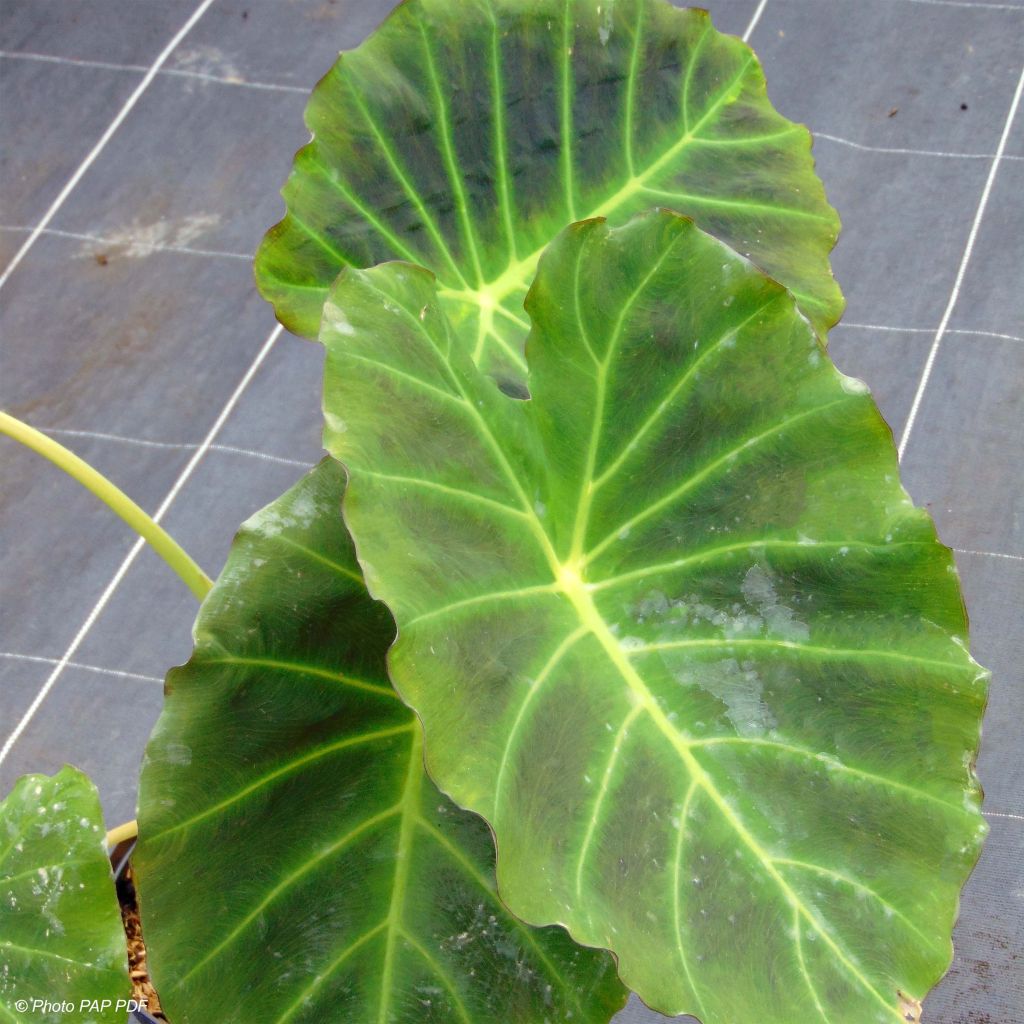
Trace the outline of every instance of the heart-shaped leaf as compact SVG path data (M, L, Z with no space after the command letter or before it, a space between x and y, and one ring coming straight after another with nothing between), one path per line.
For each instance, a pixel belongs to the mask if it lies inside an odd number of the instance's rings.
M374 1024L568 1021L605 1024L626 998L608 954L576 947L561 928L531 929L511 916L494 895L494 845L482 820L455 807L434 788L423 770L419 724L389 686L383 659L395 632L389 614L367 594L339 513L345 474L329 459L244 526L196 624L196 651L187 665L169 673L166 705L148 749L140 789L140 841L134 860L152 975L165 1009L175 1024L346 1021Z
M424 265L438 274L440 301L483 368L511 388L526 376L522 347L528 328L521 305L542 250L569 222L601 214L621 220L656 203L679 209L792 288L812 322L825 329L837 320L843 304L827 263L839 226L814 171L808 130L779 116L767 99L763 73L752 51L738 39L716 32L704 10L681 10L659 0L407 0L359 48L343 55L314 91L305 119L314 139L299 153L284 192L289 215L269 233L257 258L257 282L287 327L316 338L326 291L343 265L366 266L398 257Z
M400 630L389 664L393 681L425 723L428 768L443 790L490 821L497 839L499 890L514 913L533 923L563 921L577 940L616 952L623 981L663 1013L693 1012L709 1024L904 1021L947 966L958 895L985 833L973 767L987 678L967 654L965 617L951 555L900 486L892 437L863 385L838 373L788 292L684 218L659 210L614 231L595 221L574 225L550 247L528 297L531 401L509 399L475 368L463 336L451 328L429 272L402 264L342 273L325 308L327 443L351 472L344 510L372 592L390 605Z
M124 1022L129 988L126 940L105 843L102 814L96 789L86 775L69 765L53 776L33 775L23 776L0 806L0 1020L34 1024L64 1021L80 1024Z

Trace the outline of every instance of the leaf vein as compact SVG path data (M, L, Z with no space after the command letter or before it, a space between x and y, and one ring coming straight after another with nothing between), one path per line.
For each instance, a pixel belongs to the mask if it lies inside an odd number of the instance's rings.
M418 806L424 774L422 731L418 728L414 730L402 797L398 806L401 816L395 855L395 869L388 912L385 922L386 934L384 958L381 975L381 996L379 1004L378 1024L387 1024L395 956L395 942L397 935L404 934L403 923L404 907L414 840L415 825L419 817Z
M256 792L291 774L297 770L334 753L411 731L414 724L410 721L402 725L351 736L316 749L290 761L255 779L246 786L189 818L155 834L146 833L146 841L151 844L172 834L192 827L201 821L242 801Z
M562 169L568 221L573 222L578 219L576 213L573 152L572 141L573 129L572 101L574 84L572 78L571 58L573 49L571 11L574 0L563 0L563 21L560 60L560 122Z
M409 620L404 624L407 630L416 625L461 609L495 601L499 601L540 594L554 594L558 592L557 586L552 583L547 583L504 591L494 591L475 595L423 613Z
M698 1004L697 1008L702 1016L706 1014L704 1004L692 974L682 937L682 898L681 869L686 831L686 823L692 802L698 788L697 782L693 780L689 787L679 814L679 824L673 866L674 891L673 908L676 951L691 990Z
M386 927L386 921L381 921L347 946L325 969L314 978L313 982L302 991L297 998L276 1021L275 1024L285 1024L297 1011L305 1006L314 993L326 982L332 977L341 966L364 945L371 941Z
M401 927L400 931L403 937L426 964L450 994L456 1012L464 1024L473 1024L467 1008L455 983L451 976L422 943L410 932ZM381 1024L385 1023L382 1017Z
M721 351L723 346L730 338L734 337L779 297L774 295L770 300L759 307L752 314L739 324L732 327L709 345L703 348L655 410L625 444L612 462L593 483L595 492L599 488L620 469L644 434L656 424L682 389L690 380L700 367L703 362L713 354Z
M626 169L630 177L635 177L634 146L634 129L635 97L639 65L639 59L643 36L643 19L645 4L640 2L637 6L637 14L626 85L624 124L624 145Z
M323 861L339 853L346 847L380 824L399 814L402 805L398 804L366 819L326 847L320 849L278 883L239 923L225 938L204 957L198 961L172 985L171 989L180 989L188 979L200 971L215 959L261 916L264 910L280 896Z
M422 263L422 258L412 251L372 210L357 194L340 179L332 176L328 168L317 160L313 160L313 164L321 173L321 177L347 202L388 241L397 254L414 263ZM305 231L320 242L322 246L330 252L334 252L340 258L340 254L327 245L324 239L296 218Z
M883 552L908 546L928 546L927 542L911 541L880 544L854 540L818 541L798 540L794 541L768 540L758 538L701 550L680 559L645 566L596 581L591 584L591 589L596 591L613 587L658 573L667 572L693 565L701 564L718 557L742 551L750 552L754 549L806 549L808 554L816 550L827 549L856 548Z
M932 802L959 814L975 815L971 809L951 803L935 795L894 779L852 766L834 757L781 741L737 736L722 736L688 740L689 747L709 747L721 745L764 746L791 755L817 761L836 774L853 776L873 784L907 793L913 797Z
M419 212L425 227L455 276L464 286L468 285L453 256L450 249L427 208L424 200L413 186L397 159L380 128L366 107L359 86L352 83L346 62L342 60L339 65L348 82L350 95L357 106L365 122L370 129L393 174L408 198ZM416 263L422 263L420 259L412 259Z
M807 409L772 424L762 432L743 439L729 451L697 470L680 485L615 528L586 555L587 562L591 561L617 539L622 532L629 530L680 498L691 489L742 452L755 447L760 443L803 419L824 413L838 406L848 404L850 396Z
M753 210L771 215L818 221L824 224L831 224L831 217L811 211L747 199L734 199L648 187L643 185L643 191L655 197L672 201L681 201L687 204L701 204L728 209Z
M909 917L884 898L873 888L843 873L813 863L787 858L773 858L776 864L790 866L817 873L862 892L873 898L888 912L896 916L929 947L939 954L944 952L935 942L933 937L920 930Z
M521 519L529 518L525 512L516 507L471 491L442 484L428 479L410 476L392 474L362 469L361 474L381 481L424 488L472 503L488 507L505 515L509 515Z
M439 119L439 138L447 175L455 198L466 246L472 260L478 284L483 280L475 231L469 213L469 208L461 176L455 159L453 138L449 121L449 111L438 75L434 55L427 32L426 19L418 18L417 22L435 106Z
M642 707L636 706L625 718L614 736L611 752L602 775L598 793L589 817L577 864L575 880L576 897L581 898L583 894L583 879L584 869L609 789L612 774L618 761L622 746L628 735L629 728L642 711Z
M971 669L967 664L962 666L936 659L930 659L893 650L862 648L840 648L801 643L780 638L739 636L735 637L714 637L655 642L630 648L629 654L640 654L666 650L674 650L690 648L722 648L728 650L745 647L764 648L812 654L817 656L856 660L862 658L876 658L889 661L898 661L943 669Z
M795 945L799 967L818 1012L825 1024L831 1024L830 1020L824 1009L806 964L802 946L802 930L799 912L794 907L794 916L793 925L794 929Z
M274 541L295 549L314 561L321 564L356 583L365 586L362 575L308 547L283 534L279 534L274 537ZM340 503L338 513L340 518Z
M494 818L496 825L500 817L506 787L505 778L511 760L514 746L528 710L549 677L558 664L573 646L589 632L589 628L582 624L578 629L571 633L557 646L537 677L530 685L528 691L520 705L508 735L499 765L494 790L495 795Z
M346 349L345 358L381 369L388 375L396 379L405 381L422 390L427 391L445 401L455 404L461 408L465 406L465 402L458 396L426 381L421 378L368 356Z
M476 866L457 845L434 824L425 818L420 818L420 824L436 842L444 848L448 853L488 896L493 903L498 901L495 885L489 883ZM503 919L513 926L543 965L550 979L561 987L571 997L578 1008L582 1009L579 991L573 987L566 986L560 972L550 960L534 937L534 928L523 923L519 918L505 911L502 905Z
M361 680L357 678L314 666L274 659L235 655L207 659L207 664L221 664L237 666L249 666L270 668L282 671L311 676L341 683L347 686L398 700L397 695L389 688Z

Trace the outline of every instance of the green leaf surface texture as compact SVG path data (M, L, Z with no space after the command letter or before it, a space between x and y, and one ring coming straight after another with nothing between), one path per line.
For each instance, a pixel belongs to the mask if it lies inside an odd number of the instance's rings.
M439 300L482 368L512 390L525 378L523 300L543 248L571 222L599 215L621 221L656 204L678 209L790 287L811 320L822 331L837 321L843 304L827 262L840 225L814 172L809 131L781 117L768 102L762 69L752 51L738 39L716 31L705 10L681 10L659 0L407 0L357 49L343 54L314 91L305 116L313 140L299 152L284 191L288 216L269 232L257 257L257 282L286 327L315 339L328 288L341 269L401 258L430 268L439 278Z
M608 954L579 947L560 928L532 929L512 917L495 896L493 842L484 822L443 798L424 773L420 725L389 685L383 659L395 633L392 618L367 593L339 512L346 478L340 466L328 460L244 525L196 623L194 657L168 676L166 705L148 748L140 788L140 839L134 863L153 980L173 1024L351 1021L363 1024L606 1023L627 998Z
M906 1021L949 964L958 894L986 834L973 767L988 677L968 655L966 619L951 554L900 485L892 436L863 384L838 373L789 292L684 217L655 210L614 231L598 220L575 224L552 243L527 299L530 401L507 398L478 370L428 271L398 263L342 273L324 310L326 445L351 473L343 509L372 593L390 606L400 631L389 661L392 681L424 722L429 773L456 802L485 816L497 836L499 891L514 913L535 924L562 922L579 942L613 950L624 982L661 1013L693 1013L708 1024Z
M129 996L127 948L114 881L106 850L102 813L96 789L86 775L69 765L53 776L27 775L18 780L9 796L0 805L0 1021L22 1024L122 1024L127 1013L123 1005L116 1013L112 1006ZM50 1002L50 1008L33 1003L36 999ZM109 1008L101 1007L102 1000L110 1000Z

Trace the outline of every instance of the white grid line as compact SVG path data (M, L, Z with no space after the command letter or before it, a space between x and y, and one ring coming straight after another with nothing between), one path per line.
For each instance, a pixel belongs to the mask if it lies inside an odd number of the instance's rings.
M897 452L901 460L904 456L917 416L941 343L959 296L960 291L997 174L1024 88L1024 69L1022 69L990 170L986 180L955 279L954 285L926 361Z
M914 333L934 335L938 328L922 328L841 321L832 329L846 328L899 333ZM945 333L970 336L979 336L1024 343L1024 337L996 332L971 329L947 329Z
M210 73L180 68L159 68L157 74L164 76L184 77L213 83L262 90L301 94L306 95L310 90L304 87L255 81L229 76L221 76ZM106 70L139 73L144 73L148 70L145 66L79 59L32 52L21 52L0 50L0 58L92 68Z
M114 249L130 247L134 245L144 247L146 255L157 252L163 252L240 260L251 262L253 257L247 254L221 250L202 249L194 247L154 242L134 242L129 239L111 239L92 234L55 229L46 227L40 233L50 236L93 243ZM7 231L15 233L30 233L37 230L26 226L8 225L0 225L0 231ZM133 254L131 258L144 258L143 254Z
M47 63L116 71L128 71L138 73L145 73L147 69L144 65L132 65L85 59L81 59L26 51L14 51L0 50L0 58L33 62Z
M195 450L199 448L198 444L164 442L129 437L101 432L43 427L36 427L42 432L50 435L88 438L151 448L185 450ZM209 444L206 450L240 455L277 463L295 466L304 469L310 469L314 464L258 451L225 445ZM1024 561L1024 556L972 549L952 548L956 553L1019 561Z
M1007 819L1020 821L1024 821L1024 815L1022 815L1006 812L984 811L984 815L987 817Z
M905 2L936 6L941 6L974 9L1005 10L1024 14L1024 6L1016 4L984 2L966 2L966 0L901 0Z
M159 683L163 684L164 680L159 677L121 670L107 668L75 661L67 661L66 667L122 678ZM19 653L0 651L0 658L41 664L58 665L61 660L57 658L27 655Z
M202 0L197 8L161 52L92 149L67 182L35 228L16 253L0 276L0 290L40 235L60 209L146 90L161 67L214 1Z
M860 151L887 154L959 159L993 159L994 153L970 153L923 149L870 145L822 131L815 131L811 132L814 139L822 139ZM305 87L255 81L237 78L220 76L186 69L162 68L157 74L192 78L215 83L263 90L278 91L307 95L312 91ZM144 72L146 68L140 65L119 64L100 61L83 60L29 52L17 52L0 50L0 58L17 59L119 71ZM748 42L756 27L767 4L767 0L761 0L742 38ZM1024 161L1024 156L1004 153L1003 160ZM7 230L31 230L12 227ZM238 253L240 258L249 258Z
M179 254L250 261L252 257L248 254L158 243L150 245L152 252L168 252ZM832 330L844 328L901 333L935 334L937 328L927 328L854 322L842 320ZM42 233L58 237L95 243L115 249L124 246L124 242L117 239L109 239L96 235L45 228ZM950 328L944 333L967 336L978 336L1024 343L1024 337L1005 333L967 328L956 329ZM35 229L23 226L0 225L0 231L27 233ZM214 450L228 450L223 446L213 446ZM947 154L953 156L974 156L966 154ZM121 438L127 442L135 439ZM1024 156L1012 158L1024 160ZM1004 160L1011 158L1004 155Z
M192 255L250 261L252 257L247 254L155 243L151 247L154 252L163 251L186 255ZM903 333L935 334L936 328L926 328L905 326L861 323L842 320L832 330L844 328ZM43 234L75 240L87 241L113 248L125 245L123 241L95 235L46 228ZM946 330L946 334L987 337L1024 343L1024 337L1004 333L975 329L951 329ZM27 233L34 229L24 226L0 225L0 231ZM213 446L213 450L227 450L226 446ZM126 441L136 440L129 438L119 438ZM967 154L949 154L951 155L968 156ZM1015 158L1024 160L1023 156ZM1011 157L1003 156L1004 160Z
M114 442L149 448L184 450L196 450L202 446L196 443L180 443L157 441L101 432L71 429L43 427L35 428L48 435L85 438ZM309 469L314 464L256 450L221 444L209 444L208 451L233 454L256 458L265 461Z
M0 765L5 760L18 739L22 734L90 631L146 543L143 538L139 536L109 582L61 658L0 750ZM283 330L278 324L272 331L218 416L201 444L178 477L153 517L156 524L161 521L207 452Z
M906 155L958 159L994 159L995 153L969 153L896 147L877 146L865 144L824 132L812 130L812 136L813 140L822 139L860 151L897 155ZM1003 160L1024 161L1024 156L1010 155L1004 154Z
M743 42L748 42L757 26L767 4L767 0L760 0L760 1L751 18L742 37Z
M959 554L964 554L1016 561L1024 562L1024 556L995 552L971 549L967 549L953 548L952 550Z

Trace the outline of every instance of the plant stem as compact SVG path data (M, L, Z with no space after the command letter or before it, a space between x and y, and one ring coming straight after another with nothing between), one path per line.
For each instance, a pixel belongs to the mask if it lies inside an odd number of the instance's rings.
M138 834L138 821L133 819L132 821L122 824L107 832L106 837L106 845L111 850L123 841L136 838Z
M112 483L82 459L46 435L6 413L0 412L0 432L16 440L52 462L90 491L116 513L138 534L148 542L201 602L212 586L211 580L160 525Z

